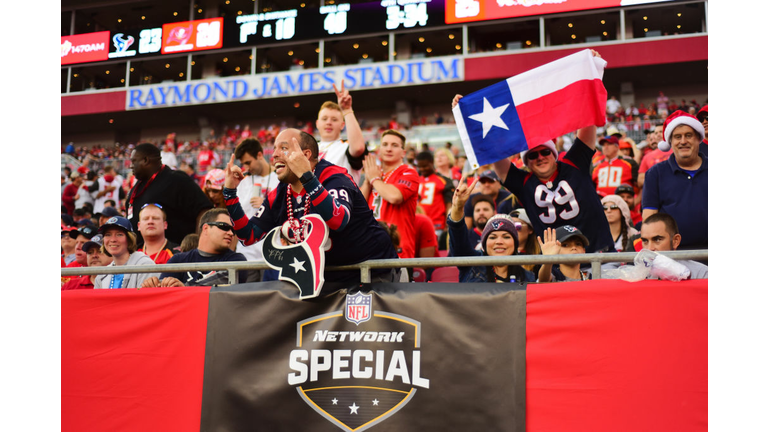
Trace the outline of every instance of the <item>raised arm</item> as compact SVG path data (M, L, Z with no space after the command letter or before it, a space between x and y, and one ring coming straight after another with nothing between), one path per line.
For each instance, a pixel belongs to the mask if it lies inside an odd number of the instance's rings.
M333 87L337 97L337 101L342 111L343 120L344 120L347 133L347 137L349 148L349 152L352 157L359 157L365 152L365 141L358 121L355 116L352 106L352 98L348 91L344 87L344 81L343 79L339 90L334 83Z
M539 243L542 251L542 255L555 255L559 254L561 248L561 244L556 238L556 231L551 228L548 228L543 232L544 236L544 242L541 237L536 237ZM538 282L546 283L552 281L552 264L542 264L539 270L538 278Z
M494 170L500 178L501 183L504 183L511 164L508 158L505 158L500 160L493 163ZM457 105L459 101L463 96L457 93L452 100L452 109Z
M366 180L370 185L384 200L393 205L397 205L402 203L404 198L402 192L394 185L385 183L382 179L382 171L376 163L376 155L370 154L362 161L366 176Z

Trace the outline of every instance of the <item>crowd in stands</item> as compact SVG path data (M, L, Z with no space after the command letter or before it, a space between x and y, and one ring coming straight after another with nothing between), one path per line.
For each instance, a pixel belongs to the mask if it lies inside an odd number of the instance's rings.
M373 147L363 140L361 124L352 108L352 96L342 87L336 90L336 99L320 106L317 121L252 129L238 126L202 140L179 142L173 132L162 142L84 148L70 144L61 150L82 161L80 168L62 170L61 267L147 265L147 273L138 274L62 277L62 289L180 286L210 283L216 272L159 273L150 268L156 264L263 260L261 240L274 227L280 226L283 243L301 241L305 236L304 214L317 213L326 221L334 246L326 253L328 265L351 264L369 259L456 256L554 255L650 250L707 249L707 190L708 106L682 100L679 105L660 92L656 104L623 107L611 96L606 109L607 128L586 127L472 172L461 149L449 143L438 148L408 143L395 119L379 127L380 145ZM441 268L419 273L418 281L505 282L543 282L576 281L592 278L588 265L564 264L542 265ZM374 280L413 281L415 274L389 270L374 272ZM239 281L275 280L274 271L253 271L240 273ZM640 123L646 138L637 144L618 124ZM689 263L696 277L707 277L705 264ZM415 123L447 124L439 114ZM353 280L359 273L333 275L336 281Z

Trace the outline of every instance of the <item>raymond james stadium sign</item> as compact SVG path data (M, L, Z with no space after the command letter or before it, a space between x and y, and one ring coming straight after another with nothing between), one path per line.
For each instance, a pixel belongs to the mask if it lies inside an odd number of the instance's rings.
M130 89L126 101L126 110L172 107L213 103L219 103L291 96L318 93L332 92L334 83L338 86L343 79L345 88L355 90L431 84L464 80L463 59L456 57L443 57L399 62L376 63L309 70L269 73L237 77L232 77L143 86Z

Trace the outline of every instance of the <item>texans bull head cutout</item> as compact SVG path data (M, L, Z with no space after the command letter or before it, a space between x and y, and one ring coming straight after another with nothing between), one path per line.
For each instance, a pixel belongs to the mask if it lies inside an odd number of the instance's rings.
M263 253L266 263L272 268L279 271L279 280L290 282L297 286L300 292L300 299L318 297L323 285L324 279L325 251L330 248L329 235L329 230L325 222L319 215L310 214L301 218L301 221L307 220L309 222L308 231L303 242L285 246L281 245L280 234L281 226L273 228L266 236L263 246Z

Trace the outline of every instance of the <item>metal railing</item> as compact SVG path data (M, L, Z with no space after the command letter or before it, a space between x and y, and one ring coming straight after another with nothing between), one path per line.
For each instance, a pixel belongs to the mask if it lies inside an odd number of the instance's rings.
M520 255L497 257L486 256L464 257L446 257L372 260L350 265L327 267L325 271L340 271L359 270L361 274L361 283L371 283L370 270L375 269L457 267L506 265L521 265L591 263L592 279L602 279L601 265L607 263L633 263L637 252L623 252L621 253L604 253L561 255ZM61 276L73 276L107 274L152 273L194 271L206 271L227 270L229 283L234 284L238 283L237 270L261 270L271 268L263 261L236 261L232 262L163 264L152 266L128 266L61 268ZM675 251L659 252L660 254L676 260L708 260L708 250L691 250L689 251Z

